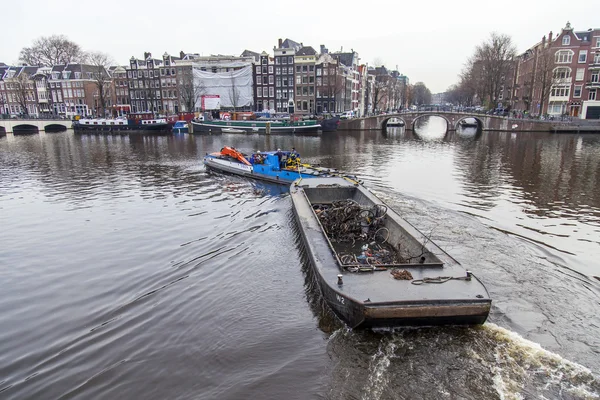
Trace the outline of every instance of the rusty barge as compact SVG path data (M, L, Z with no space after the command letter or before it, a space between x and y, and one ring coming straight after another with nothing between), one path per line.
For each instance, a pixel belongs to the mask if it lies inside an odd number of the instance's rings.
M301 235L323 296L335 314L352 328L445 325L476 325L485 323L491 307L491 298L482 282L418 230L359 183L346 178L314 178L295 180L290 189L294 211Z

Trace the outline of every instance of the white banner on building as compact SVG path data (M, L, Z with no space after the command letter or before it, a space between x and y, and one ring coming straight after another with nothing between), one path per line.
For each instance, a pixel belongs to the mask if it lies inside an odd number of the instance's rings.
M194 86L201 88L203 93L207 96L218 96L220 101L220 107L231 108L237 108L253 105L253 89L252 66L250 65L241 69L227 72L221 72L203 71L195 65L193 69L194 79ZM195 104L199 109L203 104Z

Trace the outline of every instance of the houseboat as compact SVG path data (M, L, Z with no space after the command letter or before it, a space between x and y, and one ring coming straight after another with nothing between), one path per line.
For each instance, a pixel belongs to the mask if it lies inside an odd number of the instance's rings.
M194 120L192 123L192 133L197 134L214 134L223 133L230 129L242 130L251 133L265 133L269 134L290 133L318 133L321 129L321 125L314 120L299 121L253 120L208 120L200 121Z
M152 132L157 133L169 133L171 130L171 125L164 119L137 119L117 118L115 119L80 119L73 122L73 128L76 133L91 132L118 133L130 133L141 132L148 133Z

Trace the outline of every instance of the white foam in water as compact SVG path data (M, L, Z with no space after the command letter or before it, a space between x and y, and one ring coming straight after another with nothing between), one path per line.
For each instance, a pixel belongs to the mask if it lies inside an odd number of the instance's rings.
M497 343L495 357L496 364L491 367L493 374L494 386L502 400L520 400L525 398L521 395L526 383L530 383L541 390L552 392L565 393L578 398L589 399L595 399L600 398L600 394L594 391L592 384L599 379L587 368L578 364L565 359L559 355L544 349L538 344L523 338L519 334L500 327L492 323L487 323L483 326L493 337ZM540 393L540 398L546 398Z
M387 387L388 379L386 373L390 364L391 358L395 357L396 344L390 341L386 343L383 340L379 345L378 351L371 357L371 361L369 367L369 377L363 395L362 400L366 400L379 399L383 391Z

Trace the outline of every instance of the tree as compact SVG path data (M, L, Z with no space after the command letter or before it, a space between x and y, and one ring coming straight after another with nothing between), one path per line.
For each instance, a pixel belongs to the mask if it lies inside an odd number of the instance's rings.
M230 102L233 108L234 113L235 112L238 106L240 99L240 92L235 80L234 72L233 71L230 73L231 81L231 86L230 86L228 94Z
M20 107L24 115L29 115L29 111L27 107L28 102L34 100L33 85L28 74L24 72L22 72L12 79L12 83L14 94L15 100Z
M201 84L200 80L194 82L193 67L188 68L184 68L181 75L179 77L179 92L181 104L186 112L194 112L196 104L200 101L201 97L205 94L206 88Z
M99 52L93 52L88 54L88 63L92 69L92 78L93 82L96 87L96 96L98 103L98 108L96 111L97 115L102 117L106 116L106 107L110 100L112 93L112 81L107 69L112 63L112 59L107 54Z
M431 91L427 88L423 82L418 82L413 85L413 101L418 105L431 104L431 97L432 99Z
M468 61L464 76L472 79L476 82L478 95L481 96L482 101L488 100L493 104L497 103L505 81L510 77L514 59L516 55L516 49L510 36L493 32L488 40L477 46L473 55Z
M376 76L375 80L373 84L372 94L373 104L373 111L375 112L379 111L386 93L387 87L387 77L383 76Z
M80 63L85 60L86 55L81 49L79 45L71 41L65 35L54 35L45 37L43 36L34 41L32 47L24 47L20 53L20 60L25 63L31 65L48 66L71 63Z
M532 93L534 87L538 87L540 96L540 106L539 110L541 115L552 88L552 86L560 82L559 76L555 75L554 68L555 59L549 47L540 49L539 51L534 74L532 78L534 83L529 87ZM530 97L531 99L533 97L531 92Z

